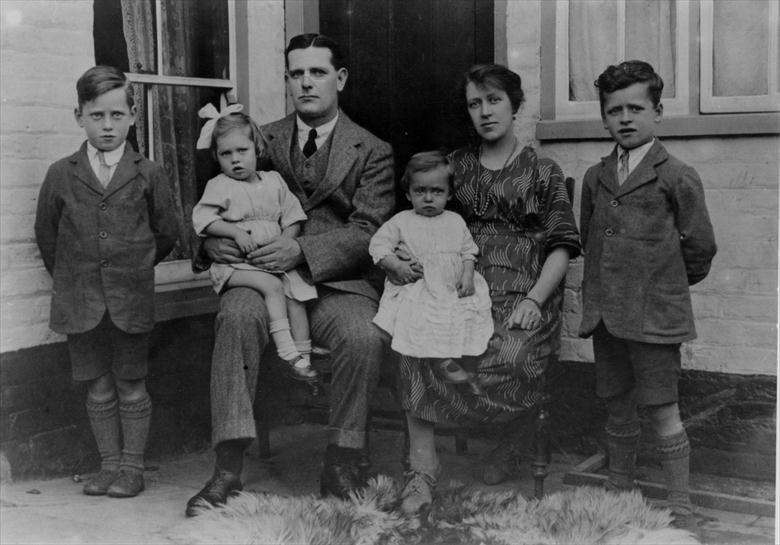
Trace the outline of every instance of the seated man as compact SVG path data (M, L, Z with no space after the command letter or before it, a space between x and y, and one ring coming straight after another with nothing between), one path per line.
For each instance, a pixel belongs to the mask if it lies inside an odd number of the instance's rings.
M279 237L245 256L248 262L271 271L285 271L298 267L308 271L319 295L308 307L313 342L330 349L333 367L331 403L321 484L322 493L345 497L350 491L364 486L357 466L365 441L369 397L378 380L386 340L373 324L381 281L367 251L370 238L394 210L393 160L391 147L351 121L338 107L338 95L347 81L347 71L339 45L324 35L308 34L292 37L286 51L286 80L296 112L261 128L273 169L279 172L303 206L308 218L298 239ZM231 492L240 490L243 453L256 434L252 410L261 355L268 343L268 316L262 295L251 289L238 287L223 292L215 325L216 335L211 374L212 441L217 455L213 476L187 504L187 516L196 515L200 503L223 504ZM208 238L203 248L213 262L234 263L245 258L230 239Z

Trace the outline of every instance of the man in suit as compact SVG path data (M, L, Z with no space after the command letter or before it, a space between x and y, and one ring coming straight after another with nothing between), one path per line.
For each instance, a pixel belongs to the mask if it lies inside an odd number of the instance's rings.
M286 81L296 112L261 128L273 169L278 170L302 204L308 218L298 239L279 237L249 254L246 260L270 271L285 271L297 267L309 272L319 296L308 307L313 342L328 348L334 363L326 450L320 484L322 493L342 497L365 484L357 465L364 447L369 395L376 384L385 348L383 337L372 321L377 309L379 280L367 250L370 238L394 209L393 157L391 147L351 121L338 107L338 94L344 87L348 76L344 56L338 44L324 35L308 34L293 37L286 50ZM216 454L215 472L204 488L187 503L187 515L196 515L200 503L223 504L232 492L241 489L242 458L255 433L252 408L261 356L268 342L268 317L263 297L249 288L234 288L221 295L211 375L212 440ZM204 241L204 250L213 261L227 263L244 259L231 240L213 238Z

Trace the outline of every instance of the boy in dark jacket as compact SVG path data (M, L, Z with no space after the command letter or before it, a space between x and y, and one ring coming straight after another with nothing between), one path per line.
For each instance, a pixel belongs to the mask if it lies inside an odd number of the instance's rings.
M126 145L127 134L135 119L133 92L123 72L110 66L93 66L77 80L78 107L74 110L77 123L86 131L87 140L77 152L52 164L40 189L35 226L36 238L45 266L53 278L50 325L53 330L67 335L74 380L87 382L86 408L101 458L101 470L84 484L84 494L131 498L144 490L143 459L151 415L151 401L145 387L149 338L154 322L154 266L172 250L178 231L168 180L162 167L145 158Z
M695 531L697 522L691 506L688 485L690 444L679 414L677 385L680 369L680 345L696 337L689 287L705 278L716 251L713 230L706 207L702 184L695 170L669 154L653 134L664 110L660 101L664 82L647 62L629 61L607 68L594 83L599 91L602 121L616 143L613 152L588 170L583 181L580 224L585 257L583 288L583 318L579 334L584 337L593 336L597 392L608 404L607 434L609 465L608 487L615 489L632 488L640 428L637 405L647 406L667 484L669 506L675 517L675 525Z

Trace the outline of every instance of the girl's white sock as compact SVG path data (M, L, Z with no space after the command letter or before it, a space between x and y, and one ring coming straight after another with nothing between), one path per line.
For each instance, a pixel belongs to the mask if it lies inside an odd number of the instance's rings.
M284 360L289 361L301 355L300 354L291 335L289 323L288 319L280 319L271 321L269 328L271 335L276 346L278 355Z

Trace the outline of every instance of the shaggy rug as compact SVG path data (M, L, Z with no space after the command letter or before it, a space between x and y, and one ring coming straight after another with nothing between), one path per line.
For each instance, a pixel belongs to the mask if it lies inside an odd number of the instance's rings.
M204 508L201 514L171 529L166 536L173 541L188 544L325 545L569 545L575 544L626 545L692 545L700 543L688 532L670 527L671 517L669 511L650 508L638 492L610 493L595 487L581 487L547 495L541 500L527 500L515 491L487 492L455 486L437 491L432 509L418 517L405 517L396 509L398 486L392 479L381 475L371 481L368 489L346 501L312 496L292 497L244 492L229 500L226 506L218 508Z

